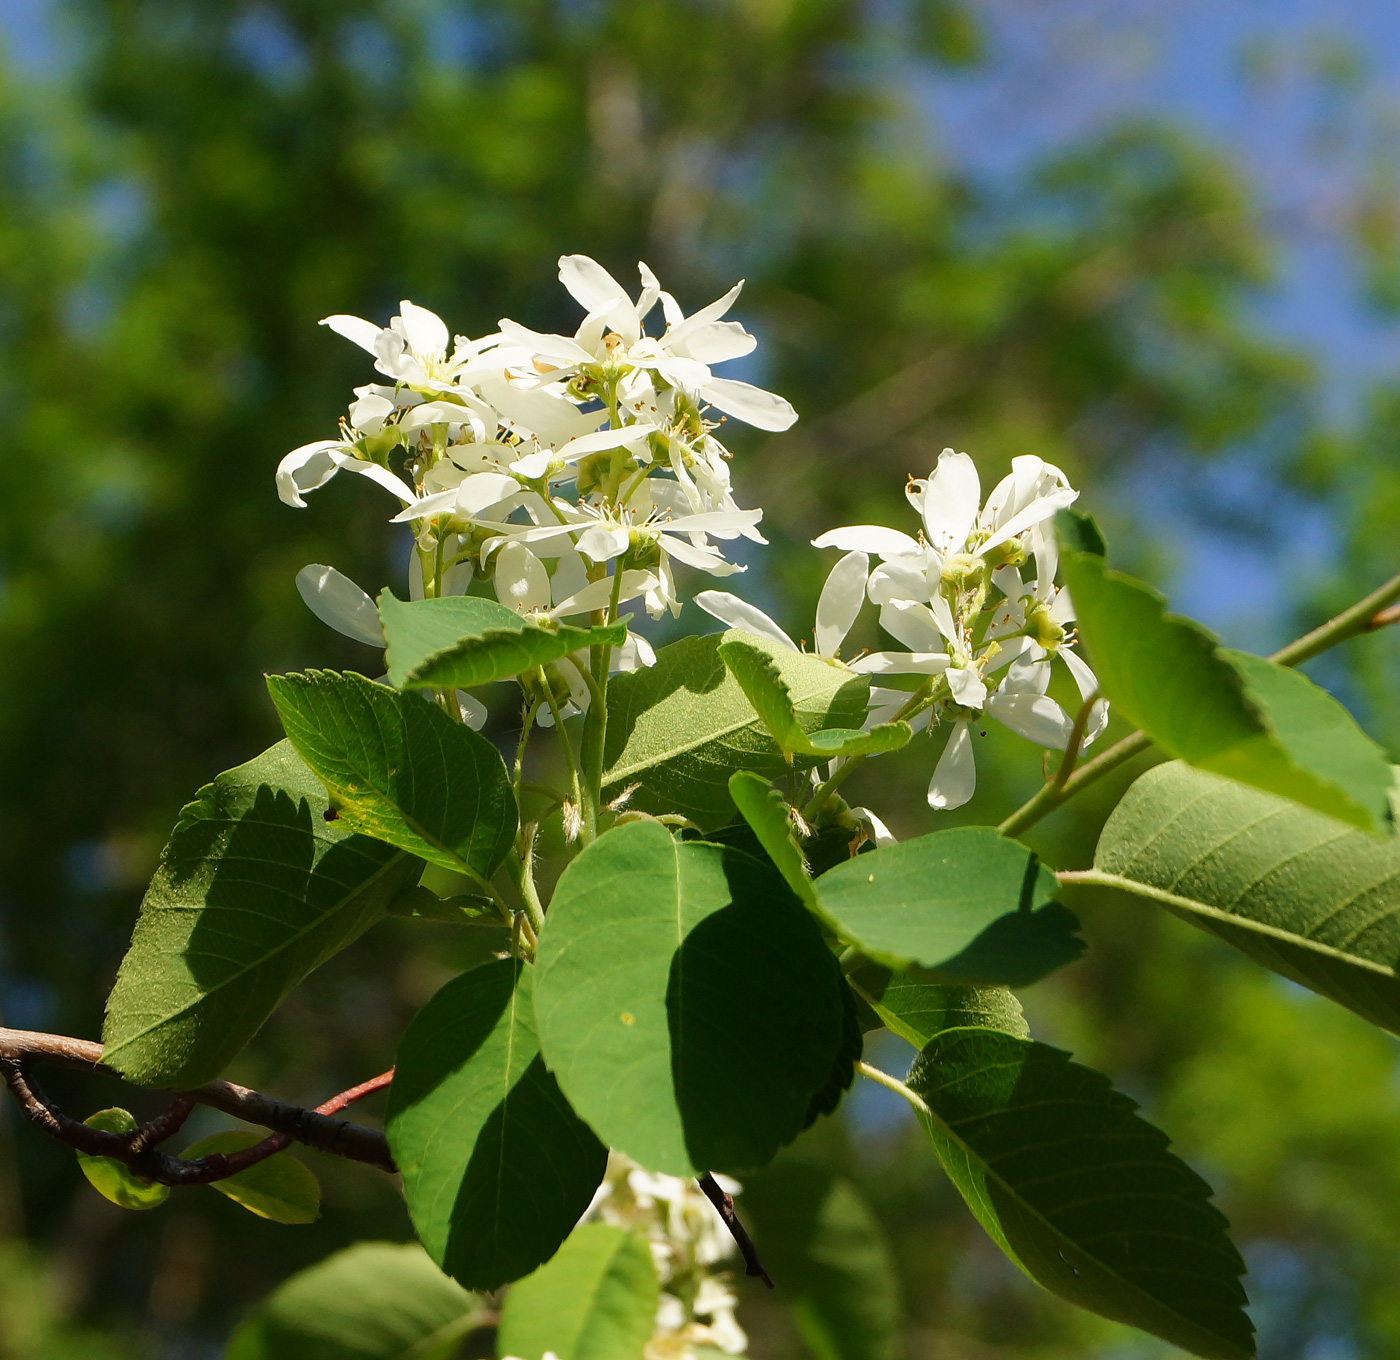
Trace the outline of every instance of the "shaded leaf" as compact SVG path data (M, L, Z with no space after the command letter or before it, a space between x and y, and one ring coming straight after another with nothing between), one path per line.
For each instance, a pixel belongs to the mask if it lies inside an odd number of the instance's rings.
M649 1247L642 1237L596 1221L579 1226L551 1261L510 1289L502 1309L497 1342L498 1354L524 1360L541 1360L550 1351L560 1360L638 1360L652 1335L659 1296L659 1286Z
M753 642L751 635L734 632L684 638L658 651L656 665L613 677L609 685L604 784L609 797L632 784L640 784L630 805L646 811L682 813L709 830L724 825L735 817L726 783L736 769L752 770L770 781L786 777L790 767L738 683L722 662L717 648L726 640L738 637ZM802 653L776 649L773 654L804 730L859 727L866 713L869 681ZM807 770L828 757L796 753L792 767Z
M1122 715L1139 727L1168 754L1202 768L1286 797L1367 830L1382 832L1389 827L1389 775L1384 756L1336 701L1301 674L1258 657L1217 648L1214 636L1192 620L1166 613L1164 597L1143 582L1107 568L1099 557L1071 552L1062 559L1065 578L1075 602L1078 629L1089 649L1102 690Z
M1030 1035L1019 1000L1005 987L977 988L924 982L876 965L865 965L847 979L858 997L866 1001L884 1026L920 1050L941 1031L962 1026L996 1029L1023 1039Z
M183 809L141 908L131 944L106 1007L104 1060L132 1080L151 1086L184 1089L212 1080L247 1043L292 987L382 917L389 903L422 872L421 860L324 818L329 806L323 786L286 740L244 765L220 775Z
M1135 1115L1135 1103L1113 1089L1107 1078L1048 1046L984 1028L957 1028L938 1035L917 1057L908 1085L927 1105L920 1118L945 1169L989 1235L1028 1276L1078 1306L1147 1331L1199 1356L1220 1360L1246 1360L1254 1354L1253 1326L1244 1312L1243 1262L1229 1238L1224 1216L1210 1203L1210 1187L1170 1151L1167 1136Z
M359 1243L291 1277L268 1297L232 1337L224 1360L446 1360L457 1353L460 1339L472 1330L489 1324L493 1316L479 1300L441 1273L417 1244Z
M398 599L386 588L379 597L378 607L386 641L386 663L391 683L401 689L418 687L469 688L519 674L595 644L623 645L627 634L627 618L611 626L580 628L561 623L552 626L527 620L509 607L485 598L461 596L405 602Z
M792 1310L796 1324L812 1353L823 1360L893 1360L899 1352L900 1305L897 1287L898 1270L878 1220L853 1183L825 1168L783 1159L745 1187L741 1208L751 1217L759 1253Z
M305 674L268 677L268 686L288 736L301 756L330 791L332 806L346 826L418 855L436 865L489 879L511 846L519 822L515 801L501 756L490 742L418 694L403 694L352 673L312 671Z
M678 843L654 820L618 826L583 851L561 876L540 938L534 999L541 1051L572 1105L604 1141L651 1169L685 1177L711 1169L735 1170L762 1165L802 1129L814 1097L829 1081L843 1038L843 1010L837 965L817 926L772 867L730 848L699 842Z
M1146 772L1131 787L1104 827L1096 852L1094 872L1074 875L1075 879L1114 888L1154 902L1231 943L1275 971L1351 1009L1381 1027L1400 1034L1400 840L1368 836L1292 802L1173 762Z
M170 1188L162 1184L145 1181L119 1160L76 1151L77 1160L86 1179L103 1197L123 1208L133 1210L145 1210L158 1207L169 1197ZM132 1133L140 1126L126 1109L110 1108L95 1113L83 1121L90 1128L113 1133Z
M821 1116L834 1114L845 1093L853 1083L857 1064L863 1056L863 1032L858 999L842 977L839 983L843 1012L842 1038L830 1073L825 1084L812 1098L803 1128L809 1127Z
M872 959L898 971L915 965L939 981L1025 985L1078 958L1084 949L1074 916L1053 900L1059 884L1032 851L986 827L959 827L926 835L850 859L821 875L814 884L821 912L843 938Z
M747 771L740 771L731 776L728 785L731 797L765 853L782 875L787 884L810 909L819 911L816 895L803 854L797 843L789 807L781 794L760 777Z
M530 1272L552 1256L588 1207L606 1169L607 1150L568 1105L538 1052L531 996L535 970L515 960L497 960L458 977L441 989L413 1020L399 1047L386 1127L391 1149L403 1177L405 1195L417 1234L434 1260L463 1285L489 1291Z
M905 721L882 724L867 731L851 728L820 729L809 733L800 722L791 693L778 664L778 654L749 635L730 633L718 649L725 666L732 673L778 746L785 752L802 753L827 759L893 751L907 745L913 730Z
M209 1183L210 1187L256 1215L284 1224L305 1224L314 1222L320 1215L320 1188L316 1177L306 1165L288 1152L281 1152L229 1177ZM246 1150L263 1141L266 1134L241 1131L231 1131L211 1136L184 1150L182 1157L192 1160L213 1154L228 1154Z

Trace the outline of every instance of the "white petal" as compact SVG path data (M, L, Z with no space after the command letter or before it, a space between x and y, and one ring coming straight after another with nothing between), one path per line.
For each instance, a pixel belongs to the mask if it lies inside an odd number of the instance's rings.
M554 616L561 618L608 608L615 585L611 576L587 584L583 589L557 606L551 611ZM655 573L641 570L630 570L623 573L618 596L619 603L627 602L654 589L659 582Z
M1080 492L1067 488L1063 488L1035 500L1003 525L977 550L983 553L1050 517L1077 499Z
M630 671L655 665L656 654L650 643L644 638L637 634L629 632L627 639L623 645L613 650L610 666L612 671Z
M1081 695L1081 700L1085 700L1098 691L1099 685L1096 676L1087 663L1070 648L1063 647L1058 650L1057 654L1071 672Z
M476 516L518 492L520 487L516 479L503 473L486 472L468 475L461 481L456 489L456 508L464 516Z
M725 413L765 431L780 432L789 428L798 418L796 411L786 399L747 383L732 379L712 378L702 391L701 397Z
M578 552L571 546L560 554L551 578L552 596L557 603L576 594L590 584L588 579L586 565Z
M508 319L502 319L498 323L503 334L540 357L555 360L563 364L592 363L595 357L574 339L558 335L539 333Z
M870 653L849 663L848 669L859 674L921 674L932 675L945 673L951 660L944 652L906 652L884 651Z
M1061 587L1056 593L1049 612L1051 620L1059 625L1064 626L1074 621L1076 617L1075 607L1068 588Z
M985 711L1011 730L1038 744L1057 750L1065 750L1073 725L1072 720L1058 704L1047 696L1033 693L997 693L989 697L985 704Z
M812 540L812 545L819 548L836 548L847 551L858 550L886 559L913 556L918 557L922 565L922 548L916 540L901 532L881 526L867 525L845 526L829 531Z
M667 553L684 563L718 576L725 576L742 571L741 567L728 561L720 554L712 549L699 547L676 535L663 534L660 541L663 552Z
M852 551L843 556L834 566L823 587L816 610L815 638L818 655L825 657L834 657L851 629L864 602L870 560L864 552Z
M1019 658L1012 664L999 692L1004 694L1021 693L1044 695L1047 691L1050 679L1050 663L1042 649L1037 648L1031 653L1040 652L1040 656L1033 659Z
M582 255L562 256L559 261L559 279L568 291L590 314L609 311L621 300L627 299L626 291L603 267L589 257Z
M889 558L874 570L869 579L867 589L871 603L882 606L895 600L925 602L928 596L923 556L902 556Z
M668 338L667 347L672 353L708 365L725 362L751 353L757 347L757 339L739 323L717 321L692 328L689 324L681 328L682 332Z
M964 805L974 795L976 784L975 764L970 732L966 721L958 721L954 726L928 788L927 799L929 806L937 810L948 810Z
M897 843L897 839L879 817L868 808L861 806L850 808L851 815L865 827L869 839L873 840L878 848L883 848Z
M792 651L798 651L797 646L785 631L763 611L734 595L723 591L707 590L696 595L694 602L707 613L729 627L740 629L765 637Z
M554 456L569 463L589 454L643 442L658 427L648 422L642 422L637 424L599 431L574 437L563 444L557 449Z
M548 574L543 564L527 546L518 542L508 542L501 548L495 560L495 593L501 603L520 612L548 609L550 601L550 584Z
M971 668L950 668L946 673L950 691L954 700L965 707L981 709L987 697L987 690L984 682L979 674Z
M340 468L341 462L332 454L343 446L337 441L325 440L302 446L286 454L280 462L276 474L276 483L279 497L284 503L299 508L307 508L302 493L317 489L330 480Z
M992 584L1010 601L1014 603L1028 592L1017 568L1010 566L1002 566L992 571Z
M409 504L417 498L412 488L391 472L380 465L342 456L337 459L343 469L363 476L387 489L405 504Z
M968 455L945 448L929 480L923 502L923 515L928 541L943 555L963 550L967 539L976 522L980 500L980 482L975 465Z
M375 603L359 586L334 568L323 564L312 564L303 568L296 577L297 588L304 602L319 619L344 635L372 646L384 647L384 637Z
M456 691L456 696L464 722L474 730L480 731L488 718L488 710L482 703L469 693L460 689Z
M404 299L400 305L400 329L407 342L409 349L417 355L426 356L445 355L449 342L449 332L442 320L433 312Z
M927 606L910 601L893 600L881 607L880 626L914 653L931 653L939 650L943 639L932 614Z
M378 433L387 417L395 410L394 402L374 392L360 397L350 405L348 414L351 425L356 429L368 434Z
M321 320L319 324L327 326L338 334L358 345L372 355L376 354L376 342L382 328L360 318L342 314L337 314Z
M407 411L401 421L402 428L406 431L412 431L428 427L433 424L461 424L469 421L472 413L468 408L453 402L443 401L432 401L418 404Z
M627 551L630 544L630 535L625 527L596 524L586 529L577 539L577 550L595 563L602 563Z

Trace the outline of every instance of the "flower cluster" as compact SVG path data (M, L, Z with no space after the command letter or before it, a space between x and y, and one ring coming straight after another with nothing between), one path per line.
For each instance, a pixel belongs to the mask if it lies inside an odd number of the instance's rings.
M358 387L337 439L317 441L288 453L276 472L279 495L293 507L342 470L361 474L391 492L402 505L392 521L410 525L417 545L408 585L412 599L465 593L474 578L489 579L499 600L529 616L559 620L641 599L652 618L680 610L672 563L676 561L721 577L742 569L724 556L724 545L742 536L760 544L761 511L740 509L731 493L728 452L714 435L723 415L772 431L785 430L797 417L786 400L744 382L714 376L711 366L749 354L757 342L739 323L724 320L742 285L688 318L644 263L636 301L600 265L578 254L559 261L559 278L587 314L572 337L537 333L508 319L484 339L453 338L437 315L408 301L384 329L354 316L331 316L322 323L366 350L385 381ZM383 644L376 613L370 597L332 567L315 564L297 578L302 596L322 620L359 641ZM641 642L617 653L621 667L647 661L648 651ZM647 335L644 324L659 303L666 327L658 338ZM586 705L582 683L573 698Z
M903 715L918 729L933 722L950 724L951 732L928 788L928 803L936 809L952 809L970 800L976 787L971 730L985 715L1044 747L1065 750L1076 722L1047 692L1056 658L1069 670L1088 709L1078 743L1083 750L1103 732L1109 716L1091 669L1072 649L1073 606L1068 592L1054 583L1059 559L1052 517L1078 498L1061 470L1035 456L1019 456L983 504L978 473L969 456L947 449L928 479L910 479L906 495L923 522L918 538L883 526L862 525L837 528L813 540L814 547L846 550L826 580L818 605L814 635L816 655L840 666L839 652L866 598L879 607L881 628L909 650L868 653L845 664L856 674L929 677L923 693L872 685L868 727ZM760 634L789 649L797 645L768 615L725 591L707 591L696 602L724 623Z
M620 1152L611 1152L607 1173L585 1217L640 1233L648 1242L661 1286L655 1332L645 1351L645 1360L695 1360L696 1348L715 1349L734 1356L744 1354L748 1339L733 1315L737 1302L727 1272L715 1268L734 1253L735 1245L709 1201L692 1181L644 1170ZM715 1178L727 1194L737 1194L741 1187L718 1174Z

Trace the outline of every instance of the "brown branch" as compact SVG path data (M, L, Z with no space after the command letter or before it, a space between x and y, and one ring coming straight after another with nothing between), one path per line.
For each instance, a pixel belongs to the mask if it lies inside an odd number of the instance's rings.
M774 1283L759 1259L755 1246L736 1214L731 1196L724 1192L709 1172L697 1178L699 1187L710 1201L736 1242L745 1263L747 1277L761 1278L769 1289L775 1288Z
M101 1044L62 1036L0 1028L0 1073L26 1118L51 1136L83 1152L120 1160L143 1178L169 1185L198 1184L223 1179L297 1142L324 1152L396 1172L384 1134L332 1116L358 1099L391 1083L392 1070L338 1095L312 1111L221 1080L178 1094L168 1109L131 1133L121 1134L94 1129L68 1116L37 1087L29 1073L34 1064L43 1063L116 1076L121 1075L101 1062ZM176 1133L197 1103L274 1131L273 1136L247 1150L188 1161L159 1152L156 1145Z

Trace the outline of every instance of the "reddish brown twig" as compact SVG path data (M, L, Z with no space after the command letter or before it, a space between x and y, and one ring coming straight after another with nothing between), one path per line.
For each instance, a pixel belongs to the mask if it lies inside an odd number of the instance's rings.
M736 1214L731 1196L724 1192L709 1172L698 1178L698 1186L710 1201L736 1242L745 1263L745 1272L747 1276L761 1279L769 1289L774 1289L774 1283L759 1259L755 1246Z
M119 1160L145 1179L171 1185L199 1184L225 1178L297 1142L334 1155L372 1165L389 1172L397 1171L383 1133L332 1117L354 1101L391 1083L392 1070L333 1097L315 1110L295 1106L226 1081L216 1081L176 1096L169 1108L131 1133L119 1134L91 1128L65 1114L33 1081L29 1071L38 1062L121 1076L101 1062L101 1045L64 1036L0 1028L0 1073L26 1118L55 1138L83 1152ZM158 1144L176 1133L197 1103L273 1130L273 1136L244 1151L185 1161L158 1151Z

